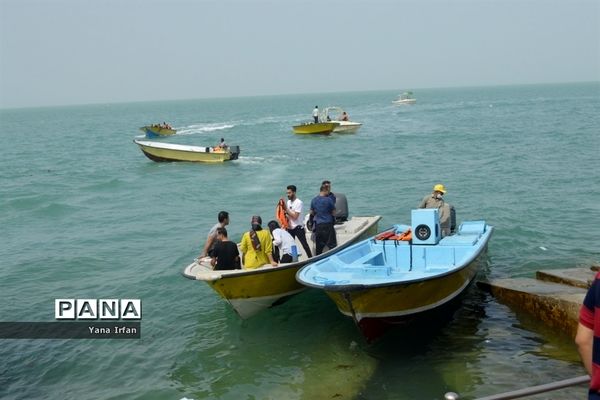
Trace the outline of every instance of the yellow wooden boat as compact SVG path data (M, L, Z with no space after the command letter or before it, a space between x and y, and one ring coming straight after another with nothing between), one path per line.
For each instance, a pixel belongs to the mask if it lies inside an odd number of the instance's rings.
M147 125L149 126L145 126L138 128L143 132L144 132L147 137L151 138L161 136L168 136L176 134L176 130L171 128L167 128L159 125Z
M352 318L367 339L375 339L389 326L448 304L462 293L474 279L480 265L479 259L486 249L493 230L485 221L464 221L456 233L442 238L437 209L412 210L412 225L396 225L390 230L349 247L326 259L308 264L297 273L297 280L304 285L321 289L333 300L341 313Z
M213 270L210 264L210 258L199 259L187 266L182 273L186 278L205 282L232 306L239 316L243 318L248 318L265 309L282 302L291 296L304 290L307 288L296 281L295 276L299 269L310 261L320 260L338 252L359 241L376 233L380 216L374 216L360 217L356 216L335 226L337 236L338 246L310 259L306 258L305 254L300 254L298 261L273 267L269 265L250 270ZM314 255L314 244L310 239L310 232L307 232L307 239L312 248ZM298 239L295 246L302 251L302 247Z
M334 131L334 129L340 125L339 122L322 122L316 123L312 123L306 123L294 126L293 125L293 129L294 133L299 134L329 134Z
M150 159L157 162L165 162L184 161L193 162L216 163L237 159L240 152L239 146L230 146L224 149L220 148L193 146L160 142L137 140L133 142L138 145L143 153Z

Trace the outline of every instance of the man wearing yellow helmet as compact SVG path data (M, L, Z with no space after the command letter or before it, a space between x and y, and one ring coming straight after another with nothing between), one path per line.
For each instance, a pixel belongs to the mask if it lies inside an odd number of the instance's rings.
M425 196L421 202L418 208L435 208L439 209L440 226L442 232L442 236L447 236L450 232L450 223L451 221L450 216L451 212L450 209L450 205L445 202L442 195L446 194L446 190L443 184L434 185L432 193Z

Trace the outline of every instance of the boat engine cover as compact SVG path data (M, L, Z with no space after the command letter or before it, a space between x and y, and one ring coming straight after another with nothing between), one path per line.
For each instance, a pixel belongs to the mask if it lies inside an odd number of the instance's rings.
M235 146L231 146L230 145L229 150L231 154L231 160L237 160L239 156L240 151L240 147L236 145Z
M335 211L335 223L342 223L348 220L349 213L348 208L348 203L346 195L342 193L332 193L336 196Z
M441 238L441 229L439 219L439 211L436 207L435 209L416 209L411 211L412 244L421 245L434 245L438 244Z

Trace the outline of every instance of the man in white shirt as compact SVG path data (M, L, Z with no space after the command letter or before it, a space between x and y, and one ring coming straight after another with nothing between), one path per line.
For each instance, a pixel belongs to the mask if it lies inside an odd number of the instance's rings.
M290 263L293 261L293 257L292 246L295 246L295 242L293 237L285 230L281 229L278 222L273 220L268 223L269 229L273 238L273 242L274 248L277 248L279 253L278 257L274 257L278 262L283 263Z
M315 106L315 107L312 114L314 121L314 123L318 123L319 121L319 111L318 106Z
M286 214L288 215L289 223L288 231L293 238L299 237L298 238L308 258L312 257L312 253L309 245L307 241L304 226L303 202L296 197L296 185L287 185L287 201Z

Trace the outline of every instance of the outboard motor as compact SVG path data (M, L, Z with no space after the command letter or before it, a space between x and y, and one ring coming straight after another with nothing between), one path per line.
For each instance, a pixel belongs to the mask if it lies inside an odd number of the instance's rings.
M336 210L335 217L335 223L340 224L348 220L349 213L348 210L348 204L347 199L345 194L341 193L333 193L336 198L336 202L335 206Z
M240 152L240 147L238 146L230 146L229 149L231 156L230 160L237 160Z
M456 233L456 214L455 207L452 205L450 205L450 233L452 234Z

